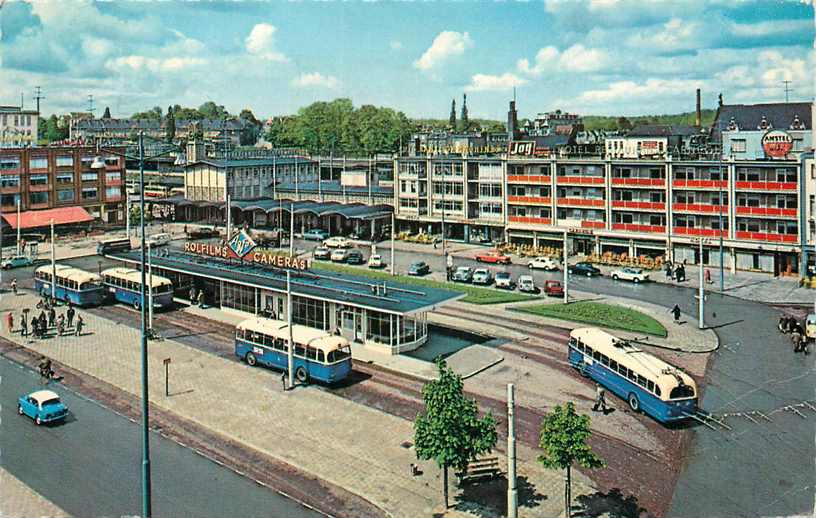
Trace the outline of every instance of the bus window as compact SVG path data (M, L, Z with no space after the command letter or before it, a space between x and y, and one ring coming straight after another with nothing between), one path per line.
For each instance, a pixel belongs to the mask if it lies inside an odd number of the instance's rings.
M648 380L647 383L647 388L650 392L654 392L655 386L654 382L650 380Z
M638 380L637 381L640 386L645 387L647 386L647 381L645 377L640 375L637 376Z
M280 351L284 351L288 352L288 350L285 341L279 338L275 340L275 349Z
M264 345L268 347L274 347L274 343L275 341L274 337L268 336L269 335L264 335Z
M637 381L637 374L630 370L627 371L628 379L631 381L636 383Z
M303 357L305 356L305 351L303 346L296 343L295 345L295 349L294 353L296 356Z
M317 360L317 351L309 346L306 351L306 357L310 360Z
M593 352L593 350L590 346L586 345L585 348L584 353L590 356L591 356Z
M655 392L658 397L662 396L661 395L661 390L659 386L655 386Z
M322 362L320 363L325 363L325 356L323 351L321 350L322 351L317 351L317 361Z
M600 352L596 351L594 351L592 356L594 360L599 361L600 361L601 357L601 356Z
M243 339L244 337L244 330L240 328L236 328L236 338L239 339Z
M694 397L694 389L690 386L682 384L673 388L670 393L669 398L674 399Z
M617 372L618 370L618 363L614 360L610 360L610 369Z
M575 338L571 337L569 340L569 345L575 347L577 346L577 341Z
M601 363L606 366L609 366L609 358L605 355L601 355Z
M627 375L627 368L624 366L619 364L618 367L618 372L621 376L626 377Z

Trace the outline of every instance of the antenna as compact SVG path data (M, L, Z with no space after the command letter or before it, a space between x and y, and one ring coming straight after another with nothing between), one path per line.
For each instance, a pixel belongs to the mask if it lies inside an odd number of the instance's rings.
M791 80L782 80L784 81L780 81L784 84L785 98L785 102L788 103L789 101L789 95L792 90L790 87Z
M89 93L88 98L88 111L93 119L94 109L94 102L93 95Z
M515 103L517 99L516 98L516 88L514 85L513 90L513 100Z
M35 89L34 94L34 98L36 102L36 108L38 115L40 112L40 100L45 99L45 98L42 94L42 90L40 86L36 86Z

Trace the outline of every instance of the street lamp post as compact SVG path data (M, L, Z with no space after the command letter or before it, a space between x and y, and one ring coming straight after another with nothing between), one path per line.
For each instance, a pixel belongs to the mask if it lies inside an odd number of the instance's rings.
M141 302L140 307L141 317L140 328L141 350L141 368L142 442L143 449L142 470L142 503L143 517L148 518L152 517L151 478L149 444L149 407L148 366L148 340L146 326L146 293L145 289L146 279L146 259L144 181L144 134L141 130L138 137L139 149L139 197L140 219L139 223L141 236L141 283L140 294Z
M563 303L566 304L568 303L568 289L569 291L568 284L569 277L568 270L568 247L567 243L568 237L568 231L564 229L563 236L562 266L563 268Z
M50 222L51 238L51 296L52 300L56 301L56 283L57 279L56 274L55 247L55 232L54 221L52 218Z

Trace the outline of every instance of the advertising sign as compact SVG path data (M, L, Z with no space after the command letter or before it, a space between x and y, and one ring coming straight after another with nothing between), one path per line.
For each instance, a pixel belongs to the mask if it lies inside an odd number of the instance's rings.
M535 141L513 141L508 143L508 155L513 156L545 157L550 156L550 149L545 147L537 147Z
M192 254L227 259L236 259L276 268L299 270L307 270L309 267L308 260L256 249L255 243L244 231L240 231L225 245L219 245L196 242L185 242L184 251Z
M762 146L766 156L773 158L785 158L792 149L793 147L793 140L790 134L784 131L778 130L771 130L762 137Z

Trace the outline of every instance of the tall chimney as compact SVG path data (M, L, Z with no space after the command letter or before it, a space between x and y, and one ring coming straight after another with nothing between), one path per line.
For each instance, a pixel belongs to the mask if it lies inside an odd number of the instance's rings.
M514 101L510 101L507 122L507 126L508 140L513 141L517 135L517 115L515 99Z
M701 89L697 87L696 92L696 111L695 126L700 129L701 125Z

